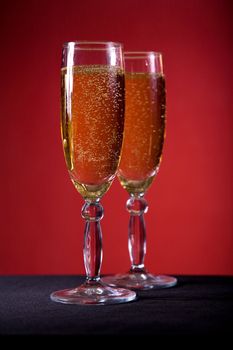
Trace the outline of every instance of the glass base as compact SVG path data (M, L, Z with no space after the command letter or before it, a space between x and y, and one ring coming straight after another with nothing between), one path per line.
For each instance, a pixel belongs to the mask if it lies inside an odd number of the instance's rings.
M177 283L177 279L174 277L162 275L154 275L144 272L130 272L126 274L119 274L112 276L107 276L102 278L103 282L111 286L123 287L138 290L145 290L154 288L155 289L167 288L175 286Z
M68 304L97 304L101 305L108 304L113 304L130 302L136 298L136 293L130 290L121 288L111 287L106 285L100 281L96 282L87 282L76 288L71 289L67 289L54 292L50 295L51 300L57 302Z

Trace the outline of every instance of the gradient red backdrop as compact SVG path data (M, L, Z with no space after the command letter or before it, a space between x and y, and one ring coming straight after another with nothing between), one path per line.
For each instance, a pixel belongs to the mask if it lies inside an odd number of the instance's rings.
M163 159L159 175L148 193L149 211L146 216L147 224L148 250L146 262L149 269L156 273L183 274L233 274L233 215L233 166L232 151L233 147L232 68L233 57L232 42L232 1L212 0L119 0L115 2L107 0L11 1L1 3L1 57L1 173L1 201L0 274L46 274L83 273L82 248L84 226L80 216L82 200L71 184L64 162L59 130L60 64L62 42L76 40L107 40L123 42L126 50L158 50L163 52L167 86L168 116L167 135ZM127 270L129 266L127 246L127 234L128 216L125 210L127 195L116 181L103 199L106 214L102 221L104 248L103 272L107 273Z

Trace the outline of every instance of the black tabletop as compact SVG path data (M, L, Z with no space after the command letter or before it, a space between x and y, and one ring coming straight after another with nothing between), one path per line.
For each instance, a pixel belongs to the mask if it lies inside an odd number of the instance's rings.
M218 277L178 276L178 286L168 289L143 291L138 293L138 300L130 303L100 306L91 306L68 305L52 302L49 297L52 291L76 286L82 282L83 278L79 276L26 276L8 277L0 277L0 335L7 335L89 335L204 335L213 334L228 335L233 321L233 277Z

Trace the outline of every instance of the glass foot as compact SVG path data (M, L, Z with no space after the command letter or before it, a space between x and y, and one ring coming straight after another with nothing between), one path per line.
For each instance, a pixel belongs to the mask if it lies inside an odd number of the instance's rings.
M173 287L177 284L177 279L174 277L162 275L154 275L144 272L132 272L125 274L119 274L112 276L107 276L102 278L103 282L111 286L115 286L122 287L139 290L145 290L154 288L157 289Z
M67 289L54 292L50 295L51 300L57 302L68 304L98 304L102 305L107 304L112 304L130 302L136 298L136 293L130 290L121 288L114 288L106 285L100 281L96 282L87 282L76 288L71 289Z

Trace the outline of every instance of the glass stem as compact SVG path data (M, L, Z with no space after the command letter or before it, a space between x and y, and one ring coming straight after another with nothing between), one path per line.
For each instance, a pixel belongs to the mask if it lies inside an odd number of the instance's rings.
M90 201L86 200L82 208L82 216L86 221L84 235L84 245L83 250L84 262L86 273L86 282L90 283L99 281L100 277L100 272L102 261L102 233L100 224L100 220L102 219L104 214L102 205L97 201Z
M129 226L128 239L128 244L129 252L131 263L131 267L130 272L145 272L144 266L144 262L146 251L146 230L145 226L144 213L146 213L148 209L147 201L145 199L142 195L131 195L126 204L126 207L130 214Z

